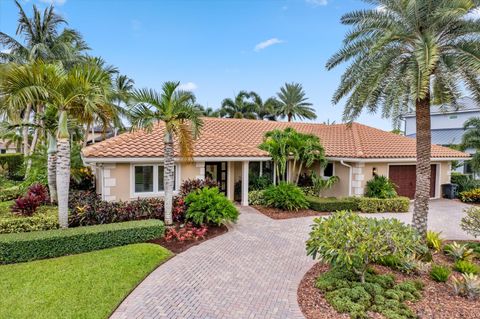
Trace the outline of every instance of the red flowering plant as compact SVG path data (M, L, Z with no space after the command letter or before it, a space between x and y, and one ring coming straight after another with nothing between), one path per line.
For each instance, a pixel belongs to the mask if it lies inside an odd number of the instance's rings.
M165 239L167 242L176 240L180 242L187 241L195 241L200 239L204 239L208 229L207 225L203 225L199 227L194 226L192 223L188 223L167 229Z
M16 199L13 204L11 208L12 212L24 216L32 216L36 211L39 206L47 204L49 201L49 196L47 188L43 185L37 183L32 185L28 188L27 193L23 196Z

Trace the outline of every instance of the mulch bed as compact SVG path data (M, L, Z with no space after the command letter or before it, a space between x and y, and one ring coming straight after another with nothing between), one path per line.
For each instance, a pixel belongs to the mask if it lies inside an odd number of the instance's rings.
M256 210L270 218L278 220L296 218L301 217L322 216L326 216L330 215L329 213L321 212L316 211L307 209L303 210L293 211L285 211L278 209L274 208L270 208L262 206L253 206Z
M192 247L200 244L208 240L216 237L228 232L228 228L223 225L221 226L209 226L207 233L203 239L187 241L182 242L174 240L170 241L166 241L165 238L156 239L148 241L148 242L160 245L165 248L176 254L178 254Z
M418 316L421 319L480 319L480 300L471 300L455 295L451 287L446 283L439 283L430 279L428 274L420 275L407 275L382 266L374 266L379 274L390 273L395 275L397 282L411 279L421 280L424 284L424 288L422 292L423 298L416 302L405 302ZM306 273L299 286L297 292L297 298L300 308L307 319L349 318L349 314L338 314L327 302L320 291L314 286L316 278L322 273L329 269L328 265L317 263ZM435 263L452 265L451 261L441 254L436 254L434 258ZM385 318L377 313L369 313L371 318ZM452 274L458 276L458 273L453 272Z

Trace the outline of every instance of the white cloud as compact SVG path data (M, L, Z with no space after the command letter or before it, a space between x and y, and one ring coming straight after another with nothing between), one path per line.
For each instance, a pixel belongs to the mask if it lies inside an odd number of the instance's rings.
M328 0L305 0L307 4L317 7L315 6L324 6L328 4Z
M284 43L284 41L277 38L272 38L265 41L258 43L253 50L257 52L262 50L273 45Z
M379 6L377 6L376 9L377 11L381 12L385 12L388 10L384 7L386 6L381 5Z
M7 49L9 48L1 50L0 49L0 53L9 54L11 51L11 49Z
M49 4L61 6L61 5L65 4L66 0L40 0L41 2Z
M179 90L188 91L193 91L197 89L199 87L193 82L188 82L186 83L182 83L178 88Z
M469 19L476 20L480 19L480 9L477 9L473 11L465 16L465 18Z

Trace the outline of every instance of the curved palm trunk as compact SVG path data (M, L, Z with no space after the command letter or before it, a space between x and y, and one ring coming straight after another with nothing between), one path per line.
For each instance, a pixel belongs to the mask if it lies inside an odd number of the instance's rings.
M430 192L431 174L431 134L430 111L430 96L428 93L425 98L416 102L416 152L417 156L416 175L416 190L415 197L413 218L412 222L414 227L418 230L419 233L425 240L427 231L427 220L428 216Z
M50 196L50 200L52 204L56 203L58 199L57 195L56 176L57 152L57 142L54 136L50 133L48 133L48 145L47 174L48 184Z
M29 153L28 128L26 125L29 123L32 106L29 102L26 108L23 119L23 123L24 125L22 129L23 147L23 153L25 157L27 157Z
M70 178L70 144L67 126L67 116L65 111L60 112L59 131L57 141L57 152L56 175L58 202L59 224L61 228L68 228L68 201Z
M168 226L173 224L172 209L173 195L174 173L174 161L173 138L171 133L167 132L166 131L165 136L164 144L165 142L164 151L164 177L165 187L164 210L164 220L166 225Z

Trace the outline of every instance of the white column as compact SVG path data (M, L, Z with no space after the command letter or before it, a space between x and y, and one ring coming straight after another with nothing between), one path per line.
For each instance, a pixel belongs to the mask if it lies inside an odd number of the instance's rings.
M234 176L235 178L234 171L234 162L228 162L227 171L227 196L229 200L234 201Z
M248 161L244 161L243 163L242 161L242 198L241 205L244 206L248 206L248 196L249 176L249 163Z

